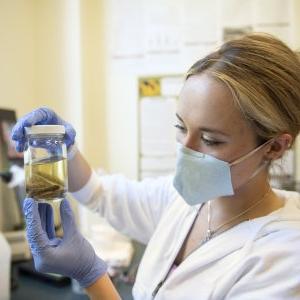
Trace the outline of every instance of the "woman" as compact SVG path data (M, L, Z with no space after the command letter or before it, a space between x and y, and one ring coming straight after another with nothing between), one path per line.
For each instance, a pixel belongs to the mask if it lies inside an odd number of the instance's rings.
M295 54L279 40L267 35L252 34L226 43L219 49L194 64L189 71L180 96L176 122L178 147L176 176L134 182L117 175L98 177L91 169L74 145L75 131L70 125L62 120L51 110L42 108L32 112L21 119L14 128L12 137L17 143L17 149L22 152L24 145L24 126L35 124L62 124L66 126L66 141L69 148L69 182L70 190L78 201L103 216L117 229L135 239L148 244L139 268L133 293L135 299L286 299L300 299L300 197L298 193L274 190L269 185L268 171L273 161L281 157L293 144L300 128L300 64ZM24 208L26 217L28 238L37 269L41 271L62 273L78 280L87 290L92 299L118 299L118 295L105 272L105 265L77 230L68 203L64 200L61 206L62 221L64 228L64 239L58 240L54 235L51 209L46 205L39 206L31 199L27 199Z

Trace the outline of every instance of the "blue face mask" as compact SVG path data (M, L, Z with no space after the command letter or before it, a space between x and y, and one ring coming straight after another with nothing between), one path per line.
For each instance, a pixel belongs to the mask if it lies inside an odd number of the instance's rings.
M230 163L218 159L210 155L195 151L185 147L181 144L178 143L177 150L177 161L176 172L173 183L176 190L189 205L195 205L207 202L208 200L212 200L218 197L234 195L233 185L232 184L230 167L239 163L255 153L257 151L273 140L269 140L240 158ZM256 176L266 165L267 163L260 166L252 175L249 180Z

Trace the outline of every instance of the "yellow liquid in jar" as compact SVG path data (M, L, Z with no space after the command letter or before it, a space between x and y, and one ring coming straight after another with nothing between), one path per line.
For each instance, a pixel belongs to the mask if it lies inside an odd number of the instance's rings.
M58 200L60 200L64 198L67 191L67 163L66 159L61 159L56 157L56 158L45 159L31 164L25 164L26 192L28 197L33 198L38 201L43 202Z

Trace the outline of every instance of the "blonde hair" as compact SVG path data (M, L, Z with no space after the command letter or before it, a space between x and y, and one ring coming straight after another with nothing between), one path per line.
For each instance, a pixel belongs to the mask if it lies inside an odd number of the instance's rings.
M300 61L296 54L287 46L282 42L274 37L266 34L248 34L246 36L226 42L216 51L208 55L194 64L187 73L187 77L205 72L225 83L230 89L233 94L235 103L242 113L246 120L250 122L258 136L258 140L262 142L272 138L281 133L289 133L295 139L300 129Z

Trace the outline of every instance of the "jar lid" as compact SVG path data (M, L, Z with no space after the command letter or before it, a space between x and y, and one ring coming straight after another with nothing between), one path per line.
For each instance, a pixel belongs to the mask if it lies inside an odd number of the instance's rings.
M65 127L61 125L34 125L30 127L25 127L25 131L27 135L42 134L65 134Z

